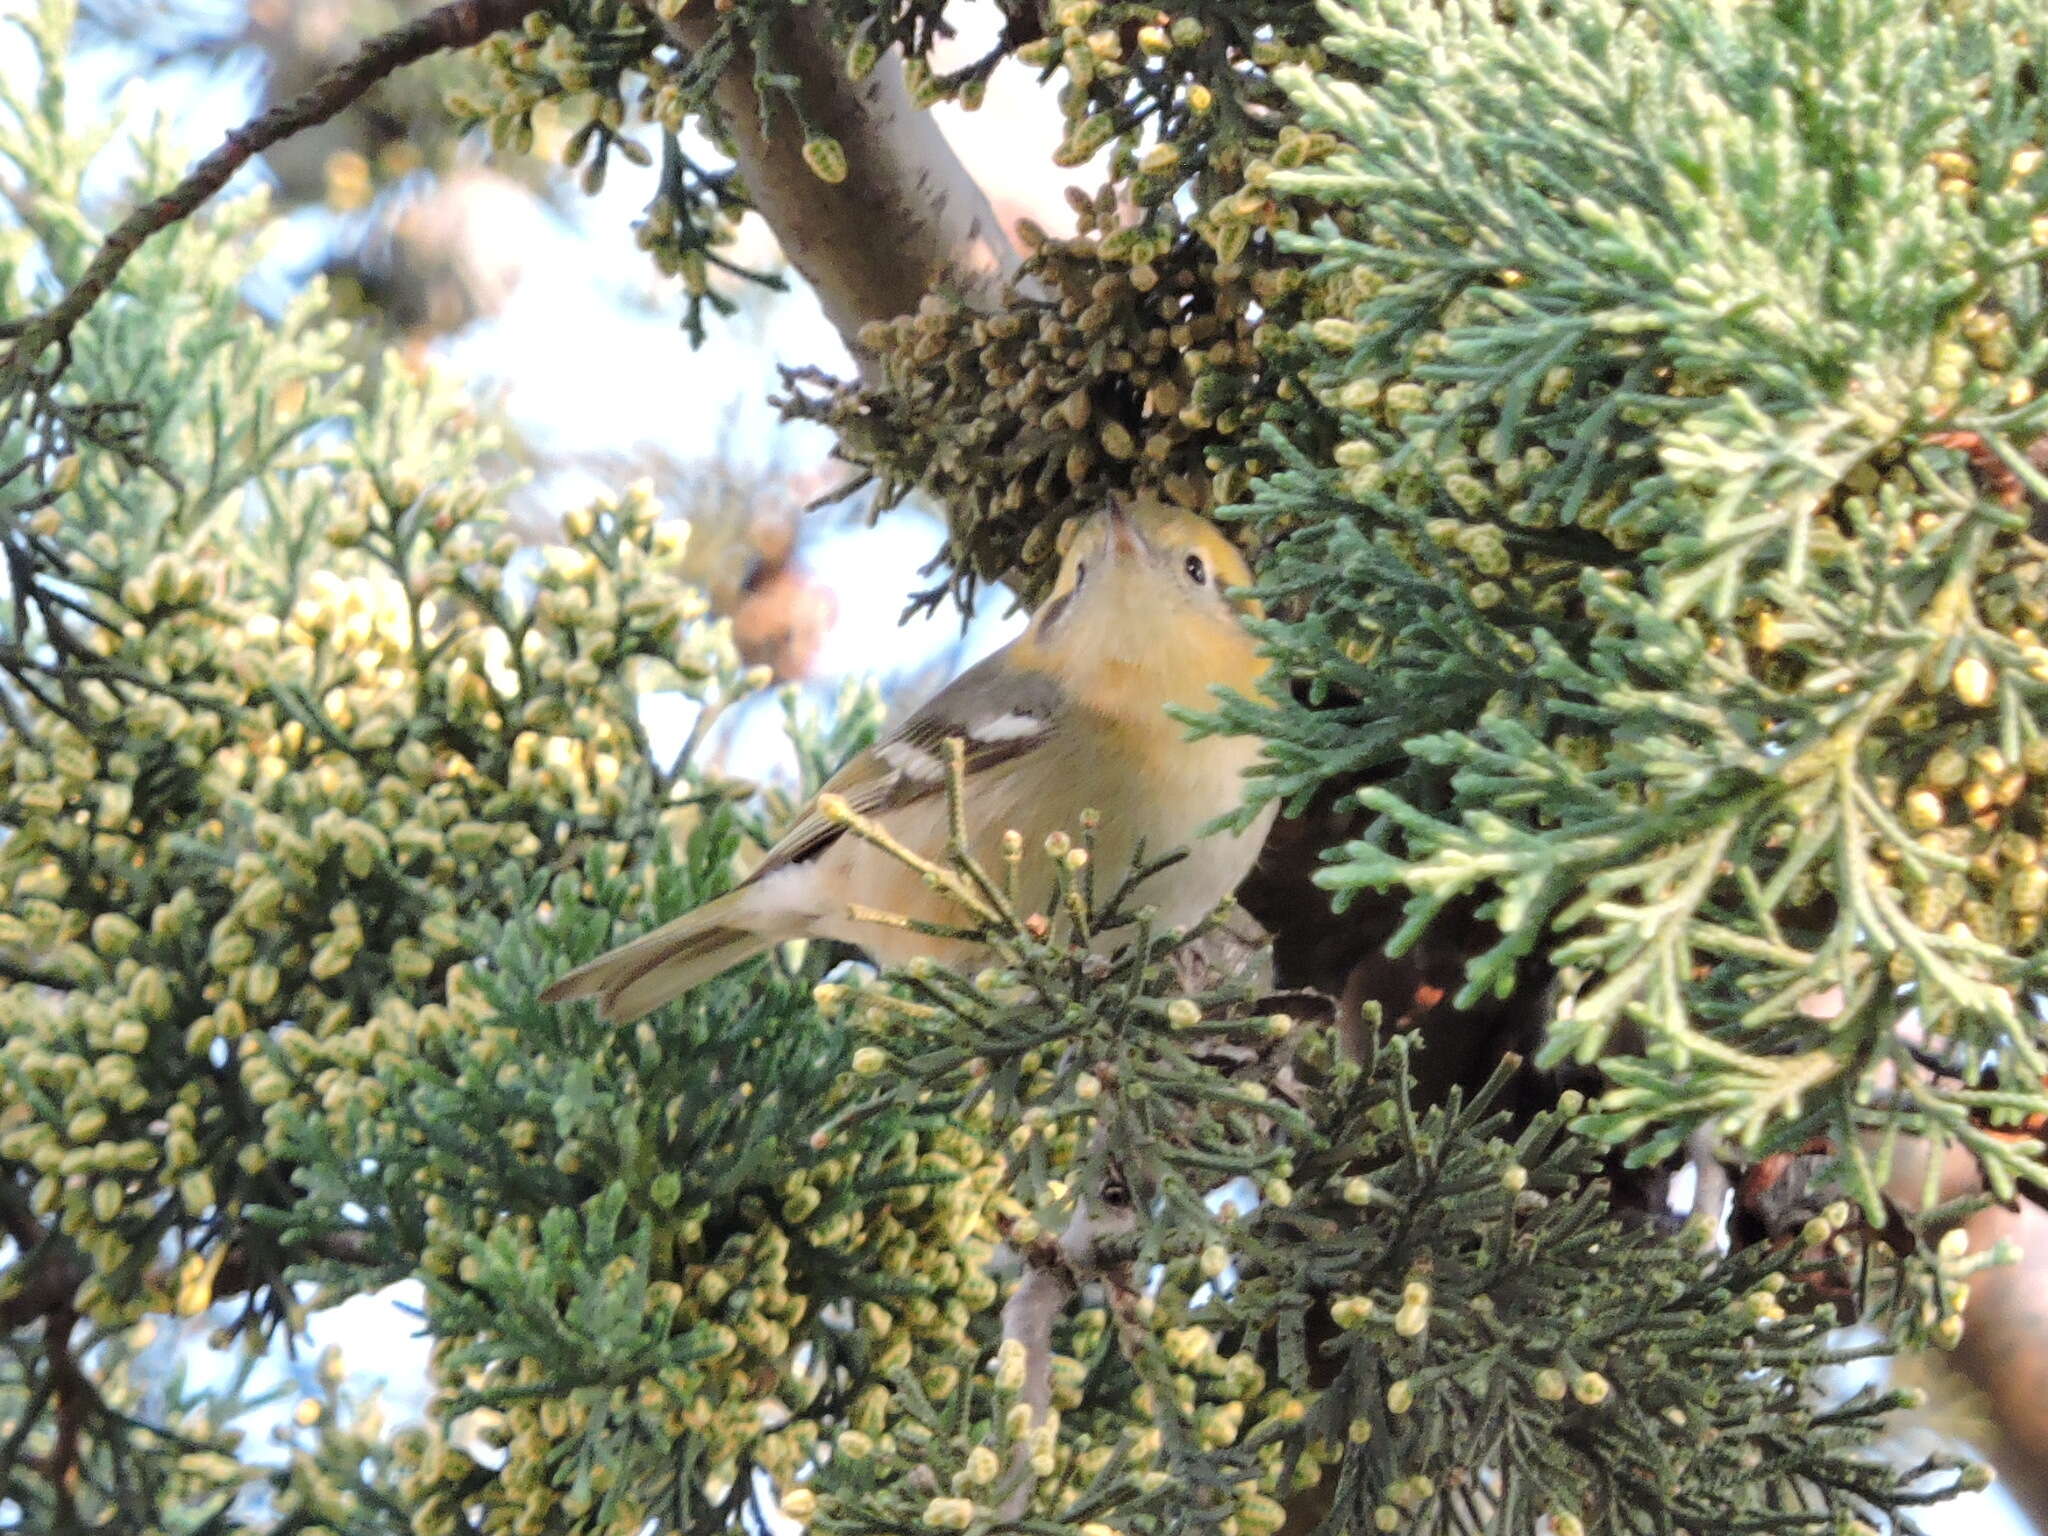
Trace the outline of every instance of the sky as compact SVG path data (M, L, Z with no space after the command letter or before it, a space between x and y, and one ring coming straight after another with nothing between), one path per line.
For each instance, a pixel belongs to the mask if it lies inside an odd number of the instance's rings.
M655 442L672 455L803 475L826 470L830 443L822 428L780 423L768 402L780 363L850 371L845 349L800 281L786 299L753 303L694 352L680 327L681 298L658 281L631 237L631 224L651 192L646 175L620 163L598 198L567 198L560 214L535 203L498 205L495 238L517 242L525 271L501 315L432 345L430 357L496 403L537 450L581 459ZM896 623L906 595L925 584L916 572L938 546L931 518L908 511L889 514L873 529L836 524L806 545L807 562L836 592L839 618L825 651L827 664L885 678L910 676L944 653L962 665L1001 642L1020 621L989 603L965 638L947 611L907 627ZM1061 189L1087 175L1050 164L1058 126L1032 76L1014 64L998 73L980 113L943 109L944 126L967 162L1009 204L1055 229L1071 227ZM315 1315L299 1358L274 1357L263 1375L306 1386L323 1348L339 1347L363 1386L382 1378L390 1418L415 1417L423 1407L427 1349L406 1309L418 1303L417 1288L407 1284ZM105 49L80 61L70 84L80 105L141 123L161 111L198 155L247 115L253 95L247 74L138 70L132 57ZM2019 1536L2026 1528L1997 1489L1928 1511L1922 1522L1936 1536ZM779 711L759 710L744 716L731 754L754 772L779 760ZM182 1351L196 1380L227 1374L234 1360L205 1348L200 1329L167 1332L161 1348ZM543 478L539 493L554 510L567 511L599 487L587 474L565 472ZM326 233L317 217L286 231L275 262L279 273L298 267ZM252 1424L252 1447L291 1413L292 1393ZM0 36L0 70L24 62L13 38ZM847 670L827 670L817 688L832 693ZM246 172L231 191L260 182L260 168ZM658 731L680 736L678 720L652 721ZM977 53L979 39L969 34L956 46ZM0 0L1 15L24 0Z

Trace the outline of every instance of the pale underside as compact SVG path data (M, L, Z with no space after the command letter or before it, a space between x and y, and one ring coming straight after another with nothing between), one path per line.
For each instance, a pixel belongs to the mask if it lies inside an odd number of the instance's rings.
M1243 796L1243 773L1258 758L1257 740L1240 736L1181 741L1183 728L1162 714L1156 723L1068 720L1055 741L974 774L965 805L972 855L1000 887L1005 873L1000 844L1007 829L1022 834L1021 915L1039 912L1056 919L1054 866L1044 847L1048 835L1063 831L1080 847L1083 810L1099 813L1091 860L1096 898L1105 903L1129 870L1140 842L1147 861L1188 846L1189 858L1141 885L1134 903L1156 903L1158 926L1191 927L1250 870L1273 816L1271 804L1244 833L1198 837L1204 825ZM796 901L808 908L797 929L859 945L883 964L898 965L919 955L956 966L975 962L975 946L848 915L852 905L946 926L968 925L972 915L891 854L849 831L803 863L771 870L747 887L737 922L767 918L786 931ZM942 861L948 838L946 796L940 792L876 817L895 839L927 858ZM1155 731L1172 738L1152 760L1174 765L1151 796L1101 805L1102 786L1127 786L1128 731Z

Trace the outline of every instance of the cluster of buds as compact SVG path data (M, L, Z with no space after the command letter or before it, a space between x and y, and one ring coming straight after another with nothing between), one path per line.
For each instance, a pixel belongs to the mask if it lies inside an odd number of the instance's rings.
M991 1209L1007 1169L982 1136L939 1120L909 1128L893 1118L857 1117L832 1137L810 1134L861 1078L822 1076L812 1092L789 1079L789 1041L748 1038L717 1049L683 1049L648 1023L628 1031L539 1008L530 976L489 987L463 973L443 1004L389 1000L369 1020L311 1041L299 1073L309 1089L273 1105L270 1123L288 1150L319 1147L377 1187L362 1198L394 1209L421 1240L442 1411L473 1404L472 1424L496 1471L482 1478L470 1453L438 1428L400 1444L400 1487L430 1530L459 1508L483 1509L485 1528L515 1530L567 1496L584 1530L629 1533L677 1498L721 1500L754 1468L805 1506L798 1485L821 1453L819 1402L847 1392L858 1402L848 1421L875 1422L894 1378L973 1358L976 1327L998 1300ZM782 982L776 1028L803 1032L808 987ZM598 870L594 903L620 906L634 872ZM441 1149L418 1138L414 1118L421 1103L440 1104ZM842 1343L850 1324L870 1343L849 1389ZM729 998L706 1013L753 1035L745 1010ZM537 935L575 924L573 888L550 924L527 918ZM738 1152L765 1147L752 1176L727 1177ZM572 1028L558 1050L535 1051L539 1028ZM806 1061L830 1052L810 1038L796 1044ZM686 1439L695 1454L681 1467L667 1449ZM598 1387L587 1381L592 1360L606 1362ZM516 1336L500 1325L511 1314L527 1320Z
M1028 1372L1022 1344L1010 1338L976 1366L972 1358L935 1365L902 1391L872 1390L855 1406L821 1470L782 1501L782 1512L819 1531L967 1530L982 1522L1033 1519L1066 1523L1091 1536L1109 1536L1153 1525L1176 1490L1175 1461L1188 1426L1237 1473L1213 1489L1213 1512L1221 1528L1245 1536L1270 1536L1284 1520L1276 1490L1287 1480L1279 1455L1250 1456L1233 1449L1246 1406L1219 1396L1216 1383L1183 1394L1192 1408L1170 1432L1153 1422L1150 1393L1140 1388L1134 1405L1103 1386L1121 1374L1098 1363L1104 1343L1099 1328L1092 1339L1070 1334L1098 1364L1065 1352L1051 1356L1053 1404L1037 1412L1021 1396Z
M1293 267L1223 263L1199 237L1128 232L1130 239L1039 237L1020 286L992 311L933 295L915 315L867 326L861 344L881 360L884 378L877 387L795 395L784 404L790 414L826 422L842 434L841 453L876 477L885 504L920 488L951 506L949 561L964 594L974 581L1019 573L1030 590L1051 579L1054 535L1067 518L1096 511L1111 492L1146 492L1196 510L1232 501L1263 465L1255 451L1236 447L1255 438L1262 389L1261 316L1287 303L1302 281Z
M1564 484L1572 469L1537 433L1505 434L1503 412L1463 381L1432 377L1430 366L1446 345L1446 331L1485 320L1483 291L1449 303L1438 325L1410 335L1397 365L1377 358L1378 333L1355 317L1380 294L1382 279L1361 264L1325 279L1314 295L1317 315L1300 323L1297 334L1307 346L1306 391L1342 432L1329 452L1331 488L1358 508L1357 517L1422 580L1442 591L1445 618L1477 608L1525 663L1536 655L1525 637L1528 629L1569 630L1584 627L1590 613L1583 580L1591 557L1610 581L1629 581L1626 553L1647 540L1643 531L1611 517L1623 498L1614 488L1574 502ZM1576 386L1569 369L1552 369L1528 402L1535 409L1559 407ZM1357 632L1343 642L1361 652L1373 646L1376 635Z
M921 489L949 507L949 582L920 599L970 601L977 581L1008 580L1033 595L1050 575L1053 535L1068 517L1097 510L1109 493L1148 493L1200 511L1238 501L1269 463L1258 433L1268 403L1293 389L1291 318L1301 307L1306 267L1280 249L1278 236L1300 227L1305 203L1268 185L1273 172L1316 165L1336 147L1334 136L1288 121L1273 71L1320 62L1321 19L1297 6L1254 4L1241 14L1080 0L1053 7L1045 34L1017 49L1022 61L1066 75L1060 98L1068 129L1056 159L1078 168L1108 151L1107 178L1097 193L1069 190L1077 234L1058 239L1027 223L1019 231L1029 251L1015 286L992 305L930 297L918 314L868 326L860 346L882 363L881 378L864 386L793 387L785 412L833 427L843 456L869 473L885 506ZM913 84L930 78L912 59Z
M2043 817L2048 814L2048 741L2037 737L2010 758L1995 743L2001 735L1994 718L1959 719L1943 732L1903 788L1893 779L1880 788L1886 804L1896 807L1900 835L1878 847L1879 868L1897 889L1910 920L1928 933L1968 934L1991 945L2021 950L2037 944L2048 907L2048 851L2042 840Z
M643 487L572 513L560 548L530 551L501 527L497 500L446 426L460 404L431 386L394 379L359 428L377 466L338 477L314 464L276 493L307 522L293 569L271 569L256 551L126 549L97 534L79 546L80 578L109 603L109 621L93 633L110 681L86 680L77 710L51 714L0 756L0 956L54 987L8 987L0 1004L7 1069L33 1091L8 1101L0 1127L6 1158L36 1171L33 1210L78 1243L97 1272L83 1299L102 1323L204 1290L132 1259L164 1231L234 1223L251 1200L276 1201L285 1120L318 1080L320 1041L440 992L474 951L473 919L525 911L532 868L555 857L574 867L592 847L623 863L631 841L670 835L636 710L646 689L666 684L720 695L739 685L728 646L681 572L682 542Z
M1108 150L1110 174L1137 207L1172 218L1172 202L1186 190L1205 208L1244 185L1248 168L1273 147L1272 127L1285 103L1273 73L1289 66L1319 68L1324 62L1321 19L1310 9L1262 0L1228 9L1135 3L1131 0L1069 0L1052 6L1046 33L1017 50L1019 61L1066 77L1058 98L1066 125L1055 163L1079 168Z
M570 168L582 165L584 190L593 194L602 188L610 154L616 151L637 165L649 164L648 150L625 134L627 73L652 71L649 54L655 39L637 8L612 0L584 0L575 6L552 6L529 13L519 33L500 32L488 37L473 53L482 74L474 89L451 90L444 104L460 125L484 124L496 148L524 154L544 147ZM648 91L643 110L675 131L684 122L680 103Z

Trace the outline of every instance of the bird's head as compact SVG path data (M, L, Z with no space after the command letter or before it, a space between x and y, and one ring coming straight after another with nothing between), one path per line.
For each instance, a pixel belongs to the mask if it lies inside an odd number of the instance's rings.
M1032 640L1046 651L1111 666L1130 665L1152 671L1185 672L1247 691L1264 669L1242 619L1262 611L1247 590L1253 577L1243 555L1213 523L1186 511L1155 504L1116 504L1067 528L1062 535L1062 566L1053 590L1032 620Z

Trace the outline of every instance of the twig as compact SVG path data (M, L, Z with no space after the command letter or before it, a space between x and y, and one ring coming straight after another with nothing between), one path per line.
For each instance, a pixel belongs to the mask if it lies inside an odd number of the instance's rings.
M1003 1341L1020 1343L1024 1353L1024 1382L1019 1399L1029 1410L1031 1431L1045 1421L1052 1399L1052 1332L1057 1316L1075 1293L1075 1280L1062 1255L1062 1243L1047 1234L1023 1251L1025 1273L1003 1308L1000 1321ZM997 1512L1003 1522L1020 1521L1029 1507L1033 1483L1029 1468L1032 1450L1029 1431L1014 1448L1009 1475L1011 1487Z
M11 1179L0 1179L0 1229L25 1254L37 1247L44 1240L45 1228L33 1213L28 1201Z
M121 685L170 699L190 711L224 712L225 705L174 683L156 679L139 670L105 660L78 641L76 635L59 623L53 626L46 617L43 631L53 639L53 649L62 653L60 659L48 660L17 644L0 640L0 674L19 680L24 673L34 673L66 688L68 697L72 680L81 678ZM39 587L24 588L44 613L48 611Z
M544 0L452 0L415 20L367 41L353 59L330 72L306 91L230 132L222 145L198 163L174 188L129 214L106 239L83 274L54 307L30 319L0 325L0 339L16 338L16 344L0 363L0 371L32 366L46 349L66 339L85 314L105 295L122 269L151 236L192 215L249 160L284 139L337 115L398 69L443 50L470 46L497 32L519 24L526 15L540 9Z
M76 981L60 973L22 964L0 957L0 979L16 984L42 987L54 990L70 991L77 988Z
M1127 1287L1122 1272L1105 1272L1098 1251L1104 1239L1129 1233L1135 1225L1135 1215L1114 1166L1105 1158L1100 1186L1083 1194L1060 1237L1044 1236L1023 1251L1025 1274L1003 1308L1001 1323L1003 1340L1019 1342L1024 1352L1024 1382L1019 1399L1030 1409L1032 1431L1046 1421L1052 1399L1052 1332L1057 1317L1085 1280L1102 1279L1114 1294ZM1028 1510L1034 1482L1028 1468L1032 1449L1028 1432L1013 1451L1009 1490L997 1513L1004 1522L1020 1521Z
M52 1237L46 1226L32 1214L18 1187L8 1178L0 1177L0 1229L17 1247L16 1266L34 1262L37 1267L10 1293L0 1298L0 1326L11 1331L41 1319L53 1324L71 1311L76 1291L93 1273L87 1257L62 1236ZM360 1265L374 1262L374 1250L366 1234L353 1230L314 1234L282 1255L282 1264L309 1259ZM211 1292L217 1299L255 1288L276 1267L259 1265L245 1244L231 1244L217 1271ZM169 1272L158 1271L145 1281L145 1287L170 1288Z
M17 1264L36 1263L36 1270L0 1301L0 1325L11 1331L37 1319L52 1316L68 1303L85 1276L82 1257L75 1263L67 1262L65 1256L45 1251L49 1229L36 1217L25 1195L11 1177L0 1175L0 1229L17 1248Z
M1691 1219L1702 1223L1707 1233L1704 1246L1712 1247L1718 1239L1725 1216L1727 1200L1733 1186L1726 1167L1718 1156L1718 1139L1711 1129L1703 1125L1688 1138L1686 1149L1687 1162L1694 1169L1696 1181L1689 1213Z
M0 1302L0 1322L12 1331L40 1318L44 1325L43 1348L48 1367L46 1389L55 1414L55 1437L42 1464L67 1528L76 1523L75 1492L80 1466L80 1448L88 1415L105 1408L98 1391L79 1363L73 1341L80 1320L74 1294L83 1277L84 1259L73 1249L69 1254L48 1256L30 1283ZM0 1228L25 1258L44 1251L51 1234L11 1179L0 1178Z
M75 1490L79 1479L81 1446L87 1416L103 1406L96 1388L81 1368L73 1344L79 1318L69 1298L45 1318L44 1347L52 1390L56 1432L42 1469L52 1485L60 1513L66 1526L76 1523Z
M79 1319L73 1298L80 1278L61 1257L48 1256L30 1282L0 1303L0 1321L11 1331L39 1318L44 1324L44 1351L48 1366L48 1384L56 1419L56 1433L43 1468L52 1484L59 1509L69 1524L75 1520L73 1501L83 1428L87 1415L101 1400L78 1363L72 1342ZM23 1260L44 1251L51 1235L11 1179L0 1179L0 1229L16 1246Z

